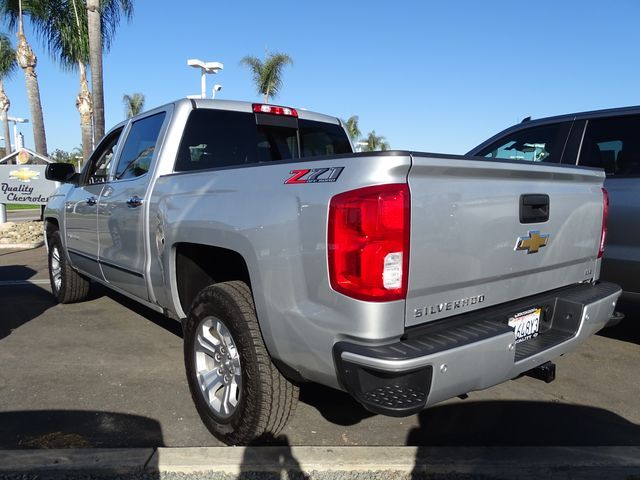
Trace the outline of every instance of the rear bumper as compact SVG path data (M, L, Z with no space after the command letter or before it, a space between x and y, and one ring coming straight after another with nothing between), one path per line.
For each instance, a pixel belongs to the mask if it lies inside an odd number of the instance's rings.
M373 346L341 341L334 346L334 357L342 386L368 409L377 413L394 416L410 415L430 405L471 391L484 389L510 379L572 350L606 325L612 314L621 290L616 284L604 283L584 284L564 288L478 311L445 319L409 329L401 340L390 344ZM509 316L535 306L544 311L540 334L534 338L516 345L514 330L506 324Z

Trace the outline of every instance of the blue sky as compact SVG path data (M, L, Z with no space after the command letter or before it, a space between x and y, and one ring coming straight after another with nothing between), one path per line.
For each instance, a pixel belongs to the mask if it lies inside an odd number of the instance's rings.
M111 49L104 57L106 129L124 118L122 94L138 92L145 94L147 109L200 91L198 71L185 65L188 57L224 63L224 71L207 80L208 91L215 82L224 85L217 98L258 101L249 70L238 63L244 55L264 56L265 50L288 53L296 63L284 71L284 87L273 103L318 111L344 118L358 114L363 133L373 130L387 138L393 148L452 153L463 153L498 131L530 115L534 118L570 112L640 104L640 28L640 2L634 0L594 1L496 1L347 1L325 0L318 2L278 0L273 2L136 0L133 20L122 22ZM59 148L70 150L80 145L79 116L74 104L79 85L77 73L64 72L54 63L33 33L27 35L39 58L38 71L49 151ZM30 117L21 69L4 85L11 102L10 116ZM29 124L21 126L27 147L34 144Z

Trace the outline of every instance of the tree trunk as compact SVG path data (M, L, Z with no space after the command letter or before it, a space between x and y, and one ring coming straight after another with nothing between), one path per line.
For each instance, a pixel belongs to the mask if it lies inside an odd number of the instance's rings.
M91 94L89 91L86 76L86 70L85 66L82 62L78 62L80 77L80 90L76 98L76 106L80 115L81 126L82 144L83 159L85 163L90 156L93 149L92 113L92 101Z
M38 80L34 69L27 69L25 72L27 95L28 97L33 131L34 137L35 151L44 156L48 156L46 138L40 94Z
M19 30L18 35L18 43L16 51L17 62L24 72L25 76L26 87L33 129L35 148L36 152L46 156L47 152L46 138L44 124L43 115L38 82L35 70L37 63L37 58L28 44L23 32Z
M104 101L103 84L102 49L101 20L101 15L99 5L99 0L87 0L88 20L89 50L89 55L92 87L94 138L94 143L97 144L104 135L105 131Z
M10 107L10 102L4 91L3 84L0 79L0 114L2 121L3 129L3 133L5 140L5 156L12 153L11 139L9 125L7 117L8 111Z

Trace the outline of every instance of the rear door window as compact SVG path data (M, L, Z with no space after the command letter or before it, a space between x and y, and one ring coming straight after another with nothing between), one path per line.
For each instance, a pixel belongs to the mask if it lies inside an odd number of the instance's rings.
M537 162L560 163L570 128L572 122L564 122L560 123L521 129L506 135L481 151L478 155L490 159L513 160L527 162Z
M588 121L587 127L580 153L579 165L605 169L606 175L628 175L635 176L640 175L640 115L629 115L624 116L594 119Z

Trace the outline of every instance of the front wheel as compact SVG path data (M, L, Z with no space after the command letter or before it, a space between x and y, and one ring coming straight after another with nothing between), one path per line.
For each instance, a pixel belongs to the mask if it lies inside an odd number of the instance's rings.
M256 316L251 292L245 282L231 281L208 286L197 295L185 324L184 357L189 386L196 408L203 422L214 436L229 445L242 445L256 440L278 435L294 412L298 398L298 388L287 380L274 366L264 344Z
M88 296L90 284L89 280L78 273L68 264L59 231L55 231L51 235L48 240L49 251L48 258L49 273L52 293L60 303L72 303L82 301Z

